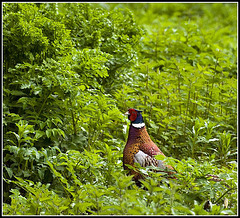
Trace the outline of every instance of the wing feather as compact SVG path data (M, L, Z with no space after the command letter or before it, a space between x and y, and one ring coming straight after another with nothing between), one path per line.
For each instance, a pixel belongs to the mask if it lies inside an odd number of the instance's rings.
M134 162L136 162L140 164L140 166L144 167L151 166L156 166L164 169L166 168L161 160L157 160L153 157L152 157L140 150L135 154L134 155Z

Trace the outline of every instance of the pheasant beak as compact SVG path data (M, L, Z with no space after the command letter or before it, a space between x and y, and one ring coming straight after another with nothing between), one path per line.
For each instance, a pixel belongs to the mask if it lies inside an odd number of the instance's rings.
M130 115L129 111L126 111L128 112L124 113L124 115Z

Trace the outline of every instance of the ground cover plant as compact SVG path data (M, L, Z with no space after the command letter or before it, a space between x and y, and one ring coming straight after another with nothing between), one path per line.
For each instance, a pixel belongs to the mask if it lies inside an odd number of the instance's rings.
M3 182L3 215L237 215L237 3L40 3L3 3ZM130 108L141 109L150 136L168 158L164 160L177 170L176 179L166 179L162 174L146 169L139 169L150 176L143 182L143 187L138 187L122 168L122 153L128 134L128 119L122 114ZM215 182L205 177L208 173L218 175L223 181Z

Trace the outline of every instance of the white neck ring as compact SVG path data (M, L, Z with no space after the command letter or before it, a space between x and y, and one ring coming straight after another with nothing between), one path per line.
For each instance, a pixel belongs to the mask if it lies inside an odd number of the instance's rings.
M132 123L132 126L136 128L141 128L145 126L145 123L138 123L136 124Z

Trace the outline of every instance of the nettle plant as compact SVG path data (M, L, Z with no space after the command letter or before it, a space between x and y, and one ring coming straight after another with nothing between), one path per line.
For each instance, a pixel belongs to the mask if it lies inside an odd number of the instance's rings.
M3 158L4 198L3 213L7 215L110 215L155 215L159 214L180 215L237 215L237 163L236 126L237 114L236 15L236 4L137 4L27 3L3 3L3 44L4 60L3 115L4 137ZM122 150L126 141L128 120L122 114L130 108L142 109L144 119L150 135L166 156L173 156L163 160L177 168L176 180L166 180L162 174L150 169L139 169L147 175L142 188L138 187L122 168ZM225 180L217 183L203 177L210 172Z
M50 147L55 144L64 150L71 148L79 150L88 149L92 146L98 148L104 148L106 142L111 146L117 144L113 136L124 138L123 134L113 130L108 131L112 124L119 126L122 122L122 116L115 105L115 101L109 97L105 90L104 83L108 84L107 77L112 82L116 81L117 70L130 66L135 62L137 54L134 48L138 48L138 42L142 33L141 29L134 22L133 16L129 10L118 10L113 13L100 9L93 9L87 4L24 4L7 3L3 5L4 19L3 25L4 39L4 117L4 140L5 174L6 178L11 178L17 172L27 178L44 179L49 172L41 162L43 157L39 154L39 150ZM113 118L112 113L120 114ZM40 171L39 166L43 166L44 170ZM22 136L22 129L27 128ZM95 35L99 40L96 44ZM83 31L84 35L77 36ZM80 43L75 39L81 39ZM91 27L95 30L87 29Z
M222 41L221 34L224 34L224 38L229 42L229 36L235 41L235 36L231 30L231 24L224 29L218 28L213 35L216 25L214 22L208 28L202 23L204 18L195 17L191 20L185 20L185 16L178 20L174 15L166 21L159 16L159 26L154 22L144 26L148 31L141 44L142 48L142 61L131 74L134 79L126 81L122 88L116 92L116 97L119 98L119 107L139 107L143 109L146 117L146 121L155 139L166 147L166 153L172 154L176 157L179 155L189 155L188 150L189 129L191 133L197 119L203 119L202 125L205 129L205 123L214 123L215 126L221 126L221 128L217 128L208 134L204 144L209 143L215 147L219 144L216 139L221 132L229 132L234 140L236 136L236 105L237 82L236 73L236 46L230 47ZM196 146L192 145L192 152L196 151L202 157L208 155L201 146ZM236 142L232 141L232 154L236 149ZM137 100L133 104L128 96L134 96ZM225 120L228 120L229 125L225 125ZM211 137L215 140L208 142ZM196 157L193 153L191 157ZM182 10L180 6L178 10Z
M5 16L4 25L4 50L6 57L4 61L4 68L5 72L4 83L5 83L4 92L5 99L4 103L7 111L17 114L24 114L23 119L27 120L43 133L43 138L49 138L57 136L64 137L63 129L66 122L72 122L74 126L74 132L76 135L76 121L75 113L79 113L76 104L78 97L84 94L91 96L90 90L97 90L104 91L104 83L114 82L117 74L117 70L129 66L134 63L136 56L134 49L137 45L142 33L140 28L135 24L132 14L127 10L119 10L110 13L101 9L94 10L90 8L89 4L54 4L41 4L36 6L35 4L4 4L4 11ZM14 57L14 54L19 54L18 50L24 53L22 61ZM99 44L94 44L95 40L95 34L99 39ZM31 42L35 47L27 46L25 41ZM11 52L13 40L14 41L15 51ZM82 101L83 105L79 105L80 109L86 103ZM81 32L85 35L77 36ZM33 13L29 13L31 7ZM79 42L75 39L83 40ZM40 51L34 48L38 47ZM66 114L69 119L66 119Z

